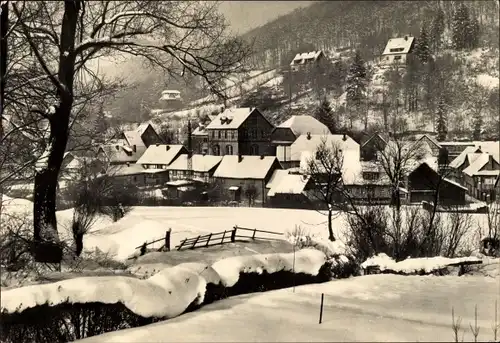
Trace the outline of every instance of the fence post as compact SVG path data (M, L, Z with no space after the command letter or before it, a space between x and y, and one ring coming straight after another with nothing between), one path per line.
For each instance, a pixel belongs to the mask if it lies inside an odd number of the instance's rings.
M192 245L190 249L194 249L196 244L201 236L200 234L195 240Z
M221 241L221 245L222 244L224 243L224 239L226 234L226 229L223 233Z
M320 313L319 320L319 324L323 323L322 322L323 311L324 297L324 293L322 293L321 296Z
M206 247L210 246L209 245L210 240L212 236L212 233L210 233L208 237Z
M166 231L165 240L165 247L166 251L170 251L170 242L171 228L170 228Z
M254 240L255 239L256 231L255 227L253 231L252 240Z
M187 239L188 238L184 239L178 247L177 251L178 249L178 251L181 250L182 246L183 246Z
M236 233L237 227L235 226L232 231L231 236L231 242L235 242L236 237Z

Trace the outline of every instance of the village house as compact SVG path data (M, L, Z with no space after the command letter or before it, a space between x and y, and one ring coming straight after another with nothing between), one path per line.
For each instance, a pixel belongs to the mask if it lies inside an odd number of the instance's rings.
M450 174L450 178L462 184L464 183L464 176L463 171L474 162L475 159L483 153L479 147L472 146L468 146L457 156L451 161L449 165L451 173Z
M158 144L149 146L142 156L138 160L136 164L143 166L145 177L145 183L150 186L163 184L169 181L169 174L167 167L177 158L182 154L187 154L188 152L186 148L182 145L163 145Z
M296 55L290 63L291 70L295 72L314 67L319 66L322 62L326 60L325 54L321 51L314 51L296 54Z
M414 170L409 173L408 180L409 202L412 203L421 203L423 200L433 204L437 193L438 195L438 204L445 206L464 205L466 202L465 196L467 191L467 188L452 180L446 177L439 177L437 165L428 162L418 163Z
M195 154L191 155L187 154L181 154L167 167L169 174L169 180L167 183L167 197L177 199L181 199L185 201L201 200L202 196L213 182L213 176L217 166L221 163L222 157L220 156L203 155Z
M309 133L312 135L330 135L331 133L327 126L323 124L313 117L308 115L296 115L287 120L276 127L271 134L271 144L278 159L284 168L288 168L291 167L291 146L299 136Z
M477 199L484 201L489 201L496 198L495 189L495 183L497 178L500 173L500 165L497 159L490 154L486 153L478 153L474 154L469 154L467 160L470 164L463 170L464 184L467 187L469 194Z
M357 158L359 163L360 157L360 147L358 143L346 134L340 135L325 135L317 134L315 135L307 133L307 134L299 136L291 146L290 149L290 158L287 162L290 166L290 168L296 168L301 167L301 162L303 159L303 154L315 154L319 146L324 142L327 149L333 149L333 148L341 150L344 156L349 156L349 158Z
M390 38L381 56L380 64L384 66L396 65L401 66L405 66L407 61L408 55L412 53L414 45L415 38L411 36L405 35L407 36L396 38Z
M125 164L110 165L107 169L105 175L110 178L114 184L119 185L133 185L139 187L146 187L146 175L142 166L135 163L127 163Z
M146 150L146 146L142 145L138 146L136 145L130 146L117 143L111 144L101 145L98 149L96 157L102 164L105 170L110 166L116 165L120 165L135 164L142 155Z
M426 152L431 156L437 157L439 154L442 148L441 144L435 139L431 136L427 134L422 134L424 135L418 135L415 142L413 147L412 148L413 151L417 151Z
M268 207L287 208L301 208L303 209L312 208L313 203L309 198L308 192L312 190L314 186L309 175L299 174L292 174L289 170L277 169L272 175L269 181L266 185L268 202Z
M127 145L131 147L135 145L136 147L143 146L148 147L152 145L161 143L161 140L159 136L156 131L150 123L143 123L134 130L123 131L121 138L125 141Z
M177 90L166 90L162 91L161 96L159 100L161 104L163 109L176 109L181 107L183 102L183 100L181 96L181 92Z
M208 130L207 132L206 127L204 124L200 124L192 133L191 135L192 143L192 149L193 153L198 154L208 154L209 152L209 145Z
M257 108L235 108L228 109L216 116L206 128L208 135L209 154L217 156L234 155L252 155L256 156L265 155L272 153L270 147L271 133L274 127L262 114Z
M360 149L360 155L362 161L371 161L378 160L380 156L379 157L380 152L384 151L386 147L388 142L388 138L383 135L379 133L376 133L371 136L363 143L361 144Z
M462 152L469 148L469 152L473 148L479 148L482 152L486 152L491 154L494 156L498 155L500 151L500 141L466 141L462 142L449 141L445 142L439 142L440 145L448 150L450 161L462 154Z
M72 152L66 152L63 157L63 161L61 165L59 176L59 180L65 182L69 182L77 180L83 176L88 176L97 175L103 172L103 167L102 162L97 159L84 156L79 156Z
M272 156L245 156L226 155L222 159L214 174L215 181L220 191L221 198L230 201L242 202L246 200L250 205L254 204L265 205L267 196L266 186L275 170L282 168L276 157Z

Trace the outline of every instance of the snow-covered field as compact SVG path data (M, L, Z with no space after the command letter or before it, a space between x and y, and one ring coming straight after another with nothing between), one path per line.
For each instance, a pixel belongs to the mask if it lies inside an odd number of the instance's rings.
M474 325L474 306L477 306L479 332L478 341L493 341L494 302L499 298L498 280L481 277L429 277L385 275L370 275L318 284L261 293L248 294L227 299L206 306L197 311L166 321L142 327L115 332L89 338L80 342L85 343L138 342L273 342L362 341L454 341L451 312L454 307L455 318L461 317L460 340L473 341L468 324ZM318 324L321 292L325 294L323 317L323 324Z

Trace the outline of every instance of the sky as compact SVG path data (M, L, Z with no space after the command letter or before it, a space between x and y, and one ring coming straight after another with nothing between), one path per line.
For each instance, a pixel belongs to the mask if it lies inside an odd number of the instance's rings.
M234 32L240 34L267 23L280 16L288 13L298 8L310 5L313 1L222 1L219 8L220 12L225 16Z
M273 20L282 15L289 13L298 8L308 6L315 1L221 1L219 8L220 13L225 16L230 26L231 31L236 34L242 34L252 29L265 24ZM109 77L119 76L124 77L129 80L139 80L148 76L148 73L130 73L130 69L134 69L139 63L136 59L130 57L123 61L118 63L114 60L101 59L94 65L99 65L99 70Z

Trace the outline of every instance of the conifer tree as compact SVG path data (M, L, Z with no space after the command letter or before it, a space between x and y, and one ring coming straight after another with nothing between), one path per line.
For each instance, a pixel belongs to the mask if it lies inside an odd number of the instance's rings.
M462 50L469 47L468 41L470 40L471 24L470 17L468 8L462 3L459 7L455 13L453 17L452 28L452 37L453 45L456 50Z
M445 102L443 97L441 97L439 101L437 111L437 115L436 130L438 134L438 141L442 141L446 140L447 134L448 133L446 115L447 115L447 111Z
M443 10L439 8L433 20L432 25L430 36L431 43L433 52L437 53L441 46L442 42L442 37L444 33L445 27L445 16Z
M356 52L354 59L350 67L346 78L346 82L347 102L352 105L359 107L364 96L366 90L367 72L365 64L358 50Z
M424 64L428 62L431 56L431 53L429 43L429 35L424 25L421 29L420 34L420 35L417 40L415 49L415 53L416 55L419 59Z
M474 49L478 47L479 46L480 30L479 22L477 18L473 18L472 20L471 18L469 29L466 36L468 46L470 49Z
M332 109L329 102L326 98L324 97L319 106L315 112L315 118L322 123L327 126L331 133L334 134L338 132L338 124Z
M483 119L481 113L476 113L473 119L473 140L478 141L482 140L481 139L481 135L483 126Z

